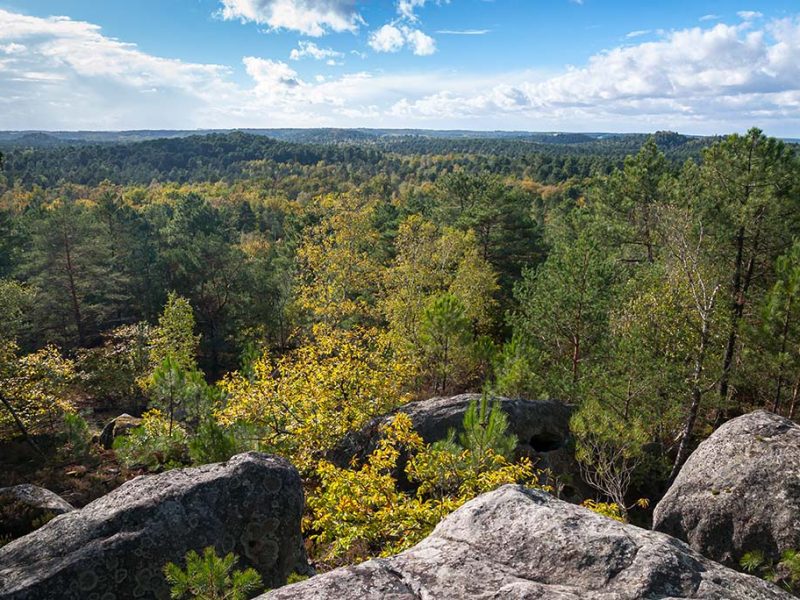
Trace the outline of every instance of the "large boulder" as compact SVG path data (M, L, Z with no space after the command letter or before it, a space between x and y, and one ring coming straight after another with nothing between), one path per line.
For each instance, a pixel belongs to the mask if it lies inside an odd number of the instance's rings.
M99 443L106 449L112 449L115 438L128 434L133 429L141 425L142 419L124 413L109 421L104 427L99 436Z
M509 431L518 437L517 454L533 459L539 469L550 469L565 483L564 496L581 500L589 493L583 486L570 446L570 432L569 423L574 407L555 401L540 401L494 397L508 417ZM466 412L471 402L480 400L481 394L462 394L451 397L438 397L409 403L388 414L374 418L361 430L348 434L328 455L329 460L341 468L349 465L353 459L360 465L376 447L380 439L380 428L387 423L400 411L410 416L415 429L428 444L446 438L450 429L460 429Z
M44 488L30 484L22 484L10 487L0 488L0 538L17 538L30 533L56 516L75 510L73 506L56 494Z
M0 549L0 599L17 600L34 598L93 599L169 598L169 590L161 569L168 562L183 563L186 552L214 545L218 553L235 552L240 558L240 566L257 568L267 587L281 586L292 571L305 572L307 567L300 530L304 502L299 474L293 466L283 459L256 453L237 455L227 462L139 477L81 509L57 517L38 530Z
M385 559L377 559L352 567L338 569L264 595L260 600L380 600L459 599L623 600L669 598L731 600L788 600L793 597L768 582L733 571L709 560L674 538L602 517L586 509L556 499L544 493L509 485L474 499L443 520L428 538L404 553Z
M733 419L723 425L701 444L685 463L676 479L654 511L654 528L686 541L696 550L717 561L730 566L737 566L743 554L753 550L760 550L768 558L777 559L784 550L800 548L800 426L785 418L762 410Z

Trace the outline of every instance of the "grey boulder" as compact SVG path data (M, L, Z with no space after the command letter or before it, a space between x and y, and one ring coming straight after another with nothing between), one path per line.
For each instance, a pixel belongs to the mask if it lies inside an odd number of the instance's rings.
M300 530L304 499L299 474L293 466L283 459L256 453L237 455L227 462L171 471L156 475L138 477L83 508L57 517L41 528L0 548L0 599L19 600L31 598L96 599L169 598L169 590L161 569L168 562L183 563L186 552L214 546L218 553L235 552L240 558L240 567L253 567L260 573L267 587L281 586L293 571L306 572L307 566Z
M30 484L22 484L10 487L0 488L0 537L7 537L16 538L27 534L41 526L54 517L75 510L73 506L56 494L44 488Z
M686 541L696 550L708 557L730 566L737 566L744 553L758 549L769 559L777 559L784 550L800 548L800 426L785 418L763 411L757 411L726 422L700 445L685 463L676 479L654 511L654 528Z
M99 443L106 449L112 449L115 438L128 434L130 430L141 425L142 419L134 417L126 413L124 413L109 421L104 427L99 436Z
M428 537L412 549L390 558L372 560L360 565L338 569L261 596L261 600L433 600L490 599L591 600L680 599L735 600L788 600L793 597L766 581L728 569L704 557L674 538L602 517L586 509L556 499L544 493L510 485L474 499L443 520Z
M539 469L549 469L566 484L564 496L580 501L590 493L583 485L570 445L570 432L569 423L574 407L555 401L542 401L496 397L492 400L497 402L508 417L510 432L518 438L517 455L531 457ZM480 400L481 394L462 394L451 397L438 397L409 403L388 414L374 418L361 430L348 434L328 455L329 460L341 467L348 466L353 459L360 465L376 447L380 439L380 427L387 423L400 411L410 415L415 430L421 435L425 442L430 443L446 438L450 429L460 430L466 410L471 402Z

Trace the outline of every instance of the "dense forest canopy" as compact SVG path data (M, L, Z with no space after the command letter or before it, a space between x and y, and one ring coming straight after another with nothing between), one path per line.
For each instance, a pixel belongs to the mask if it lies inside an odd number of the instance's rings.
M390 484L395 504L415 524L410 541L467 498L498 483L536 479L532 465L511 461L498 423L495 450L480 453L472 442L427 449L406 421L395 421L380 452L360 471L335 468L324 456L349 431L410 400L465 391L566 402L578 406L572 425L578 456L600 500L612 502L622 519L639 495L658 495L701 438L729 416L761 406L794 418L800 406L800 161L794 146L755 131L711 140L661 133L651 136L576 136L548 141L540 136L346 134L285 132L284 139L239 132L117 143L8 145L0 178L0 399L0 436L31 438L64 430L63 417L86 407L140 411L147 409L141 448L134 437L120 453L155 469L254 447L289 456L312 484L311 526L319 555L333 564L404 547L379 511L347 532L330 529L344 480L370 494ZM420 487L413 498L395 488L386 468L402 446L418 453L410 463ZM460 456L452 481L432 480L447 456ZM155 444L159 454L143 456Z

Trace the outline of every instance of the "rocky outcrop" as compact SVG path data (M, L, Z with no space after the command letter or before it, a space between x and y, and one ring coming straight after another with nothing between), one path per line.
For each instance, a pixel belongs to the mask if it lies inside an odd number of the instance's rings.
M14 539L30 533L56 516L75 510L73 506L56 494L44 488L30 484L23 484L10 487L0 488L0 538L9 538Z
M260 572L267 587L282 585L290 573L307 569L300 531L303 497L299 474L287 461L257 453L237 455L227 462L139 477L81 509L57 517L38 530L0 549L0 599L19 600L32 598L89 599L169 598L169 590L161 570L167 562L182 563L188 550L214 546L218 553L235 552L240 558L240 567L253 567Z
M582 500L588 492L580 481L579 470L569 447L570 436L569 421L573 410L573 406L553 401L538 401L498 397L494 399L508 416L509 431L518 437L517 453L521 456L527 456L533 459L538 468L551 470L566 481L565 496ZM387 415L375 418L359 431L351 433L329 453L328 459L338 466L345 467L354 459L361 464L376 447L379 440L381 426L389 422L397 412L405 412L410 416L415 429L428 444L446 438L450 429L460 429L469 403L480 400L481 394L463 394L451 397L439 397L409 403Z
M103 427L99 437L99 443L106 449L112 449L115 438L128 434L130 430L141 425L141 419L130 415L125 412L110 421Z
M708 557L730 566L737 566L744 552L759 550L768 558L777 559L783 550L800 548L800 426L780 416L762 410L734 419L723 425L701 444L685 463L676 479L654 511L654 528L686 541L696 550Z
M338 569L262 596L261 600L377 600L464 599L623 600L667 598L730 600L788 600L792 597L778 588L757 578L730 570L708 559L669 536L614 521L542 493L517 486L506 486L470 501L441 522L431 535L415 547L392 558L372 560L357 566Z

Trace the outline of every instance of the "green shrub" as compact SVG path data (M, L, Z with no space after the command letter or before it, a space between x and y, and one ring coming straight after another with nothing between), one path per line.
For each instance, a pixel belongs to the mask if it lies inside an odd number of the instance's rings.
M212 418L208 418L202 421L195 434L189 443L189 454L193 463L204 464L226 461L241 450L234 430L225 428Z
M127 466L143 465L152 470L168 469L181 466L187 462L187 436L185 430L179 425L170 423L159 410L155 409L143 414L141 426L131 430L127 436L122 436L115 439L113 447L119 460Z
M171 598L178 600L184 599L207 600L247 600L263 588L263 582L258 572L251 568L240 570L233 570L239 559L232 553L220 558L212 547L206 547L202 556L193 550L186 554L186 568L182 569L174 563L168 563L163 570L166 578L171 587Z
M82 416L76 413L65 413L63 418L64 424L63 436L64 442L59 452L65 457L71 459L78 460L85 457L89 454L91 446L91 433L88 424Z

